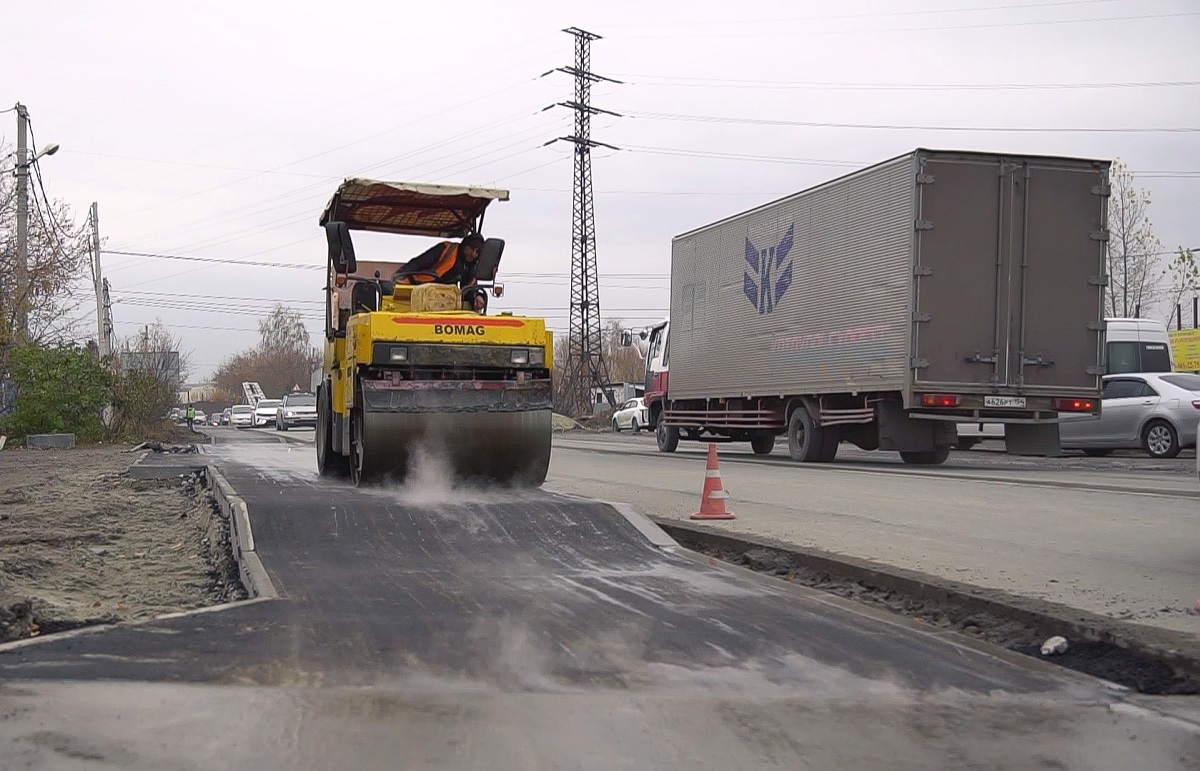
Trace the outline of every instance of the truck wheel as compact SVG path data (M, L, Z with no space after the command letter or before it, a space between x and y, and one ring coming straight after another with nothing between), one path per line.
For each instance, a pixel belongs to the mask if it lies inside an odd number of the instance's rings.
M318 471L321 476L329 478L344 478L350 475L349 459L334 450L332 444L332 411L327 388L323 385L318 388L318 415L314 439L317 451L317 459Z
M902 451L899 453L904 463L911 465L939 465L943 463L948 459L951 449L950 445L942 445L931 451Z
M788 446L790 457L796 462L817 462L821 460L824 444L824 431L816 423L804 407L798 407L793 412L788 423Z
M770 433L762 433L753 436L750 441L751 447L755 455L767 455L771 453L775 444L775 435Z
M1142 444L1147 453L1153 458L1168 459L1176 457L1181 449L1177 433L1171 424L1162 420L1154 420L1149 423L1143 431Z
M659 451L665 453L671 453L676 450L679 442L679 431L677 427L673 426L668 426L661 417L656 430L656 438Z

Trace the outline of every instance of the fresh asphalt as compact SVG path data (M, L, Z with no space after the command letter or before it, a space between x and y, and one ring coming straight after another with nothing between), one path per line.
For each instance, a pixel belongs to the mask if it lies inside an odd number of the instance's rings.
M327 736L365 766L518 768L713 767L743 759L759 767L800 768L820 759L862 767L928 767L989 761L998 767L1065 762L1064 767L1188 767L1200 749L1195 724L1127 708L1123 695L1103 684L800 588L711 563L647 537L646 524L603 503L537 491L451 488L432 461L409 486L361 490L316 476L312 447L255 433L223 430L205 453L247 503L257 550L280 598L0 650L0 677L27 690L14 694L0 687L0 742L28 742L30 767L53 767L63 741L29 745L30 715L61 722L66 736L86 745L93 725L73 718L63 699L90 699L98 681L119 682L131 721L151 684L190 683L223 688L247 687L278 709L278 689L304 688L306 704L325 702L338 688L365 687L379 698L397 688L430 710L445 710L443 724L427 735L408 738L423 749L402 764L388 747L411 732L412 711L388 710L372 719L396 722L393 731L365 741L326 726ZM219 756L233 763L271 757L264 767L296 767L312 759L295 755L305 738L277 731L251 737ZM107 736L103 758L128 766L174 756L147 747L146 724ZM667 705L714 716L699 726L661 716ZM480 688L497 711L467 708ZM559 707L532 706L536 695L559 699ZM212 694L187 690L192 706ZM513 731L495 729L501 712ZM289 689L288 709L303 711ZM271 741L287 750L271 756ZM184 733L208 730L193 723Z

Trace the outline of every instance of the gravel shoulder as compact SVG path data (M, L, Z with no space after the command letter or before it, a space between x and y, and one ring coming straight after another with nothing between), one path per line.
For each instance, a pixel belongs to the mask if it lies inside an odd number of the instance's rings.
M133 480L123 473L140 455L123 451L124 446L93 446L57 451L6 450L0 453L0 642L94 624L146 618L172 612L194 609L246 597L228 547L227 525L215 511L212 497L195 476L180 480Z

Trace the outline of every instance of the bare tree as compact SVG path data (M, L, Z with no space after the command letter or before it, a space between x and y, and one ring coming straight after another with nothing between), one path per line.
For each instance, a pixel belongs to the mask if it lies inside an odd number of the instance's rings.
M279 397L298 386L302 389L308 389L312 372L320 366L320 353L311 343L310 336L299 313L281 304L277 304L259 324L260 340L257 347L232 355L224 360L214 375L214 384L224 392L238 394L242 393L241 382L258 382L268 396Z
M149 431L162 423L165 413L174 404L187 376L190 364L191 352L184 349L180 338L174 335L159 319L152 324L144 326L141 331L118 342L114 357L118 376L113 393L113 413L111 427L114 434L123 435Z
M1148 211L1151 201L1149 193L1136 187L1133 174L1124 163L1118 160L1113 165L1110 175L1111 196L1109 200L1108 227L1110 235L1108 245L1109 301L1108 316L1131 317L1138 308L1151 309L1164 297L1161 281L1164 273L1161 267L1162 244L1155 235Z
M642 383L645 379L645 363L636 347L622 347L621 342L621 331L627 328L621 319L611 319L605 324L604 335L604 350L610 376L614 382Z
M74 312L82 292L87 286L90 242L86 228L77 225L70 206L58 200L47 201L35 176L29 187L30 213L28 235L28 282L25 291L20 291L16 283L16 212L15 181L12 174L0 174L0 365L7 359L9 350L16 343L17 321L23 309L28 319L28 343L41 344L73 337L82 319ZM0 157L11 157L8 145L0 145Z
M181 390L190 372L192 352L184 348L181 338L173 334L161 320L156 318L155 322L144 326L140 331L119 341L115 352L118 371L136 370L152 376L170 390L172 397Z

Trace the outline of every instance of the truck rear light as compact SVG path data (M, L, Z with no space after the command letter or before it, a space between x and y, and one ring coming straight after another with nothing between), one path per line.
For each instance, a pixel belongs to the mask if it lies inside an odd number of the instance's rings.
M1200 410L1200 400L1195 400L1191 403L1194 409Z
M1055 409L1060 412L1094 412L1096 405L1095 401L1087 399L1067 399L1056 399L1054 403Z
M921 397L921 405L925 407L944 407L949 408L958 407L960 403L960 397L956 395L946 394L923 394Z

